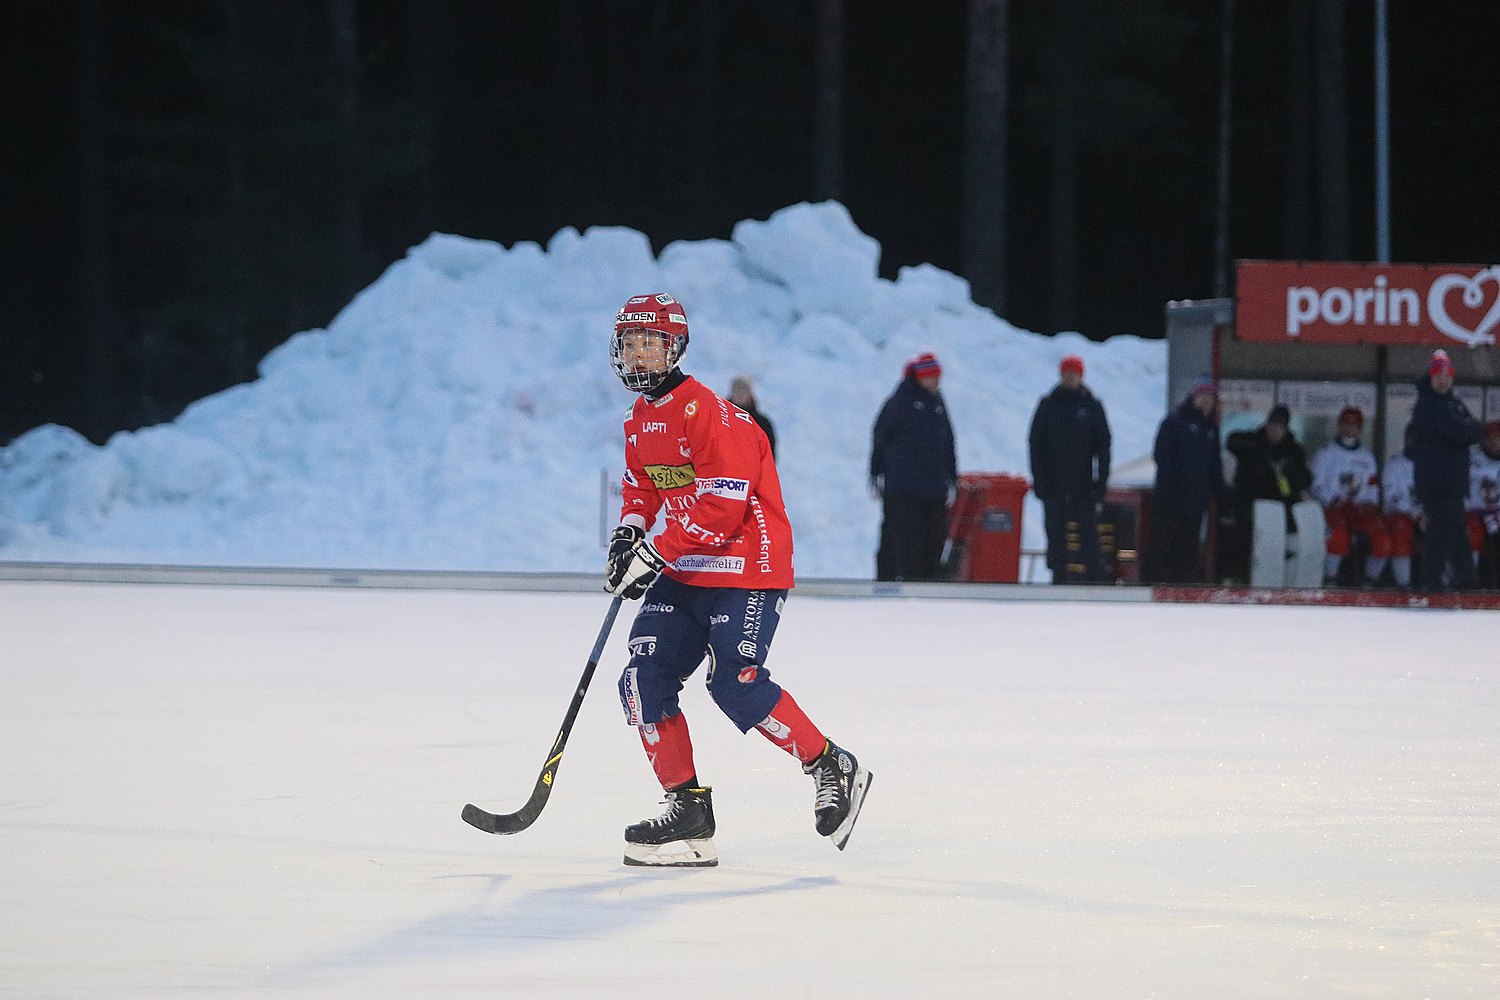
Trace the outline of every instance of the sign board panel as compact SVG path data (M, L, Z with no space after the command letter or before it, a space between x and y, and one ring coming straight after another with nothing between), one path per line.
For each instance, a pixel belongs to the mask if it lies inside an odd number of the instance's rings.
M1359 344L1421 344L1478 347L1494 345L1500 332L1500 266L1468 265L1378 264L1327 262L1242 261L1238 263L1234 336L1246 341Z

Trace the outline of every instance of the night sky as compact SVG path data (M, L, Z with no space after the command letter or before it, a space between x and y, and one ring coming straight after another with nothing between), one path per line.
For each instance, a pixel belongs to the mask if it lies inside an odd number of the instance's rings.
M643 230L659 248L676 239L727 238L733 225L813 196L814 4L700 0L521 2L362 0L356 3L359 143L343 142L329 80L331 2L22 2L8 7L5 47L5 275L0 300L0 444L42 421L69 423L93 437L173 417L187 402L254 375L255 360L295 331L326 323L349 295L434 229L509 243L546 240L561 226L624 225ZM1073 54L1087 79L1069 117L1080 137L1075 294L1060 308L1052 288L1051 139L1057 119L1053 2L1011 0L1008 320L1047 333L1069 322L1096 339L1123 332L1159 337L1165 300L1212 295L1221 2L1076 0L1084 31ZM882 275L924 261L960 274L966 3L846 2L842 197L857 225L883 244ZM1500 3L1391 0L1392 230L1395 260L1500 263L1496 208L1500 157ZM1236 2L1230 251L1234 257L1319 257L1316 185L1292 183L1325 156L1317 136L1300 161L1289 132L1290 91L1317 71L1289 53L1291 15L1327 0ZM1374 257L1371 4L1347 0L1344 9L1349 258ZM98 51L97 129L86 130L80 60ZM341 253L341 208L349 185L357 187L357 253ZM85 167L89 134L96 138L95 188ZM226 212L233 185L244 195L239 215ZM99 26L97 51L84 41L88 24Z

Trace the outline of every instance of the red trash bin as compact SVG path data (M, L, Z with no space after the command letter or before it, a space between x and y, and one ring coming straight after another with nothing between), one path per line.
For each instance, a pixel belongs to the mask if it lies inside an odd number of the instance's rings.
M1030 486L1026 477L1005 474L967 473L959 476L956 499L950 514L949 550L945 555L945 565L952 567L954 579L970 582L1018 582L1021 556L1022 504Z

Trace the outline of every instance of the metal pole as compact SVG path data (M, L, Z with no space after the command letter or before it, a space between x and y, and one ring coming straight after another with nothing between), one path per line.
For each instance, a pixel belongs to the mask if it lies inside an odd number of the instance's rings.
M1387 0L1375 0L1375 93L1374 98L1376 229L1376 258L1379 263L1389 263L1391 259L1390 234L1390 200L1389 181L1390 167L1388 34L1387 27Z
M1232 123L1232 68L1234 0L1223 0L1222 5L1217 188L1216 195L1214 296L1221 299L1228 295L1230 264L1229 237L1230 168Z
M1389 123L1387 0L1375 0L1374 64L1375 80L1374 108L1376 261L1383 264L1390 262ZM1376 352L1377 403L1372 442L1383 460L1385 429L1387 419L1385 391L1388 378L1389 356L1388 346L1380 344Z

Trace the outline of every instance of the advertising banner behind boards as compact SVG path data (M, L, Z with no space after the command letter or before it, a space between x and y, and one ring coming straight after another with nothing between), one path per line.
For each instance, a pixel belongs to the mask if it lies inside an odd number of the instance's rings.
M1476 347L1493 346L1500 331L1500 265L1373 264L1325 262L1241 261L1237 267L1235 337L1247 341L1366 344L1423 344Z

